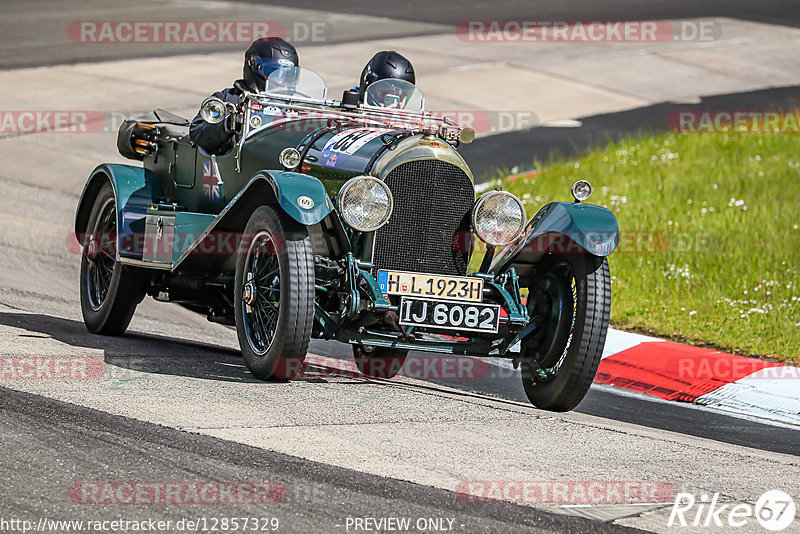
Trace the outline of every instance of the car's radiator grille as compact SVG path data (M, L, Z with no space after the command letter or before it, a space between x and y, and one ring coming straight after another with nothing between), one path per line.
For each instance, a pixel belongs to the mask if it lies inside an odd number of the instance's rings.
M468 248L471 242L469 216L474 203L474 187L468 176L457 166L435 160L424 160L402 164L388 174L385 180L394 197L393 213L388 223L376 232L373 262L375 269L389 269L439 274L458 275L466 274L469 257Z

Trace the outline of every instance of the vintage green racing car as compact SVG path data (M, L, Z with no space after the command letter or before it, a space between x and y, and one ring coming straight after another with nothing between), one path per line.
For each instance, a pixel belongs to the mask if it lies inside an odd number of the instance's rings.
M597 371L609 323L610 279L607 258L619 242L618 222L609 210L582 202L592 193L590 184L581 180L572 186L573 201L547 203L528 222L523 202L507 191L491 190L476 198L472 172L456 148L474 137L474 131L425 110L423 94L405 80L382 80L369 86L362 102L349 91L338 101L328 98L325 82L311 70L292 67L273 72L263 93L246 93L241 109L212 97L203 103L200 113L210 123L228 120L237 127L236 146L226 154L210 155L190 142L187 120L159 110L136 124L147 135L129 139L142 165L101 164L90 174L77 209L75 229L82 247L80 289L83 318L90 332L114 336L125 332L137 305L147 295L204 314L211 321L235 326L245 363L254 377L290 379L300 373L312 336L351 344L359 371L371 377L390 378L398 374L409 350L459 355L508 358L520 367L525 390L532 404L547 410L570 411L583 399ZM477 272L468 270L476 236L487 245Z

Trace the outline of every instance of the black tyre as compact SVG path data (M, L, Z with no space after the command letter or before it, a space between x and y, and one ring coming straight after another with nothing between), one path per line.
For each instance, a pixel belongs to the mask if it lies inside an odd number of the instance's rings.
M237 261L234 292L235 314L238 338L245 363L253 376L264 380L274 377L280 379L291 379L300 372L308 347L314 319L314 264L311 242L306 228L288 217L285 213L271 206L260 206L251 216L245 229L243 245Z
M361 374L371 377L378 378L393 378L399 373L403 366L409 350L395 349L385 347L361 346L353 346L353 353L355 362Z
M531 403L540 408L555 411L569 411L576 407L585 396L596 374L605 342L609 322L611 298L610 275L607 260L586 254L549 255L540 265L529 289L528 308L531 318L539 323L533 334L523 340L521 369L524 389Z
M117 213L115 200L111 185L107 182L99 191L94 203L82 241L82 250L80 274L80 296L82 313L85 325L91 333L106 335L122 335L126 330L138 305L144 297L146 277L142 271L120 264L116 258Z

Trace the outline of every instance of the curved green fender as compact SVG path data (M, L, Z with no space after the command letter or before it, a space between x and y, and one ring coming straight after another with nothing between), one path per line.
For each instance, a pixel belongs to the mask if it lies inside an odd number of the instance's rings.
M116 201L118 221L117 249L119 256L142 258L142 241L140 237L144 234L146 213L149 204L162 197L161 185L153 172L139 167L121 164L101 164L91 173L82 193L76 212L75 231L77 236L85 231L96 195L106 181L111 183Z
M102 164L93 171L85 187L78 205L75 222L76 236L85 231L96 194L107 180L112 184L115 197L118 216L118 252L120 256L141 260L147 210L149 205L163 196L159 181L151 171L128 165ZM319 223L333 210L333 205L322 183L316 178L299 173L280 171L261 171L233 198L205 231L209 231L230 213L235 212L243 196L252 201L259 202L253 195L258 195L258 185L266 182L274 195L274 199L288 215L301 224L312 225Z
M304 225L313 225L322 221L333 210L333 205L323 185L318 179L304 174L281 171L264 171L259 172L245 184L191 245L182 251L173 265L173 270L186 259L208 234L215 230L240 231L245 227L248 218L254 209L265 203L277 203L291 218ZM304 208L298 203L298 199L305 196L311 199L311 203L303 202Z
M528 264L537 262L559 236L567 237L567 252L585 252L602 257L610 255L616 248L620 240L618 223L616 218L610 210L599 206L574 202L554 202L543 207L526 225L523 237L515 244L507 248L493 260L490 271L499 273L504 271L514 264Z
M307 226L319 223L333 210L333 204L322 182L316 178L300 173L284 171L262 171L256 175L244 189L248 189L254 182L260 179L266 180L273 188L277 202L288 215L298 222ZM234 203L235 199L230 203Z

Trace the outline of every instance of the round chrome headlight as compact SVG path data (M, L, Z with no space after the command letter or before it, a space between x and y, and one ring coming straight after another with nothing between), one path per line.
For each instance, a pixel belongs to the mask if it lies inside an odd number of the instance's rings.
M481 196L475 205L472 216L473 227L479 238L491 246L505 246L515 241L522 232L526 219L525 209L521 201L514 195L505 191L491 191Z
M228 116L228 109L224 101L216 97L208 97L201 105L200 114L204 121L210 124L216 124L221 122Z
M279 157L279 161L285 168L290 170L295 168L299 165L301 157L299 151L292 147L287 147L281 151Z
M393 205L393 198L390 190L384 182L373 177L364 175L352 178L341 187L338 197L338 205L340 215L346 224L356 230L363 232L372 232L383 226L389 219L392 213Z

